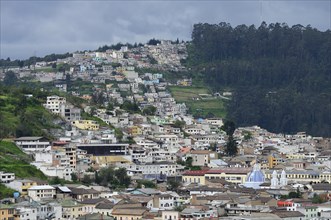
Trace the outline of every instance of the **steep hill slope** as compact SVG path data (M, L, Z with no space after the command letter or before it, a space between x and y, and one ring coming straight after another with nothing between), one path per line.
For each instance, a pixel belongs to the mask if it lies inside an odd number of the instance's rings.
M9 172L15 173L16 177L21 178L28 178L30 177L42 179L47 179L47 177L39 170L36 167L29 164L32 160L29 156L20 150L14 143L6 141L1 141L0 144L0 171Z
M331 54L331 30L322 32L309 26L305 27L298 25L290 27L285 24L270 24L262 23L260 27L240 25L234 28L229 24L225 23L218 24L198 24L194 26L187 65L195 72L203 75L205 83L210 86L216 91L233 90L233 96L227 107L227 117L235 121L237 125L244 126L257 124L273 132L292 133L299 131L304 131L316 136L331 136L330 121L331 104L330 100L331 94L330 80L331 64L330 60Z

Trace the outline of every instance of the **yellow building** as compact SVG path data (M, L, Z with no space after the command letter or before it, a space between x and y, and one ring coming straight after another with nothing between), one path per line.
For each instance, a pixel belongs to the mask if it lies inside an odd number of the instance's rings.
M132 126L128 128L128 131L131 136L135 136L143 134L142 133L142 131L140 127L138 126Z
M18 191L19 192L23 195L27 195L28 193L28 191L27 191L30 187L38 185L36 181L24 179L22 180L15 180L7 184L8 187Z
M13 220L15 219L14 216L16 213L16 209L10 206L2 204L0 204L0 220Z
M315 183L319 183L323 181L325 181L331 183L331 173L329 172L322 172L311 170L289 170L284 172L286 172L286 178L294 182L307 183L311 183L311 182ZM271 179L273 170L270 170L265 173L266 178ZM281 175L281 170L277 172L277 176L280 177Z
M96 121L90 120L75 120L77 121L73 121L72 124L73 125L80 129L85 130L99 130L99 125Z
M253 170L250 168L223 168L225 169L213 170L213 169L206 172L205 177L206 180L213 179L223 179L229 182L237 184L244 184L246 181L248 174Z
M305 155L303 154L297 153L295 154L287 154L286 157L287 159L294 160L300 160L305 158Z
M186 171L182 176L182 181L185 183L195 183L203 185L207 184L205 182L205 175L208 170L198 170L196 171Z
M271 169L280 164L284 162L284 159L282 158L278 155L269 155L268 157L269 169Z
M143 218L146 213L147 215L148 211L144 208L118 208L113 210L111 215L116 219L119 220L138 220Z
M84 210L84 205L79 203L76 202L78 201L72 200L64 200L61 202L62 208L62 218L65 219L75 219L83 215L87 214Z

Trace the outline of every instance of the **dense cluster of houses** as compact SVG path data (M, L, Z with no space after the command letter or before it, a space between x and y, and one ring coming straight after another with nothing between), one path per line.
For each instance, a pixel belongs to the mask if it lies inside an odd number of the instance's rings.
M35 160L31 163L48 176L71 181L74 175L79 179L89 176L93 179L96 172L105 167L125 168L132 181L129 188L119 191L94 184L88 186L79 184L51 185L41 180L16 178L14 173L0 172L0 182L18 192L14 197L1 200L0 209L0 219L23 219L106 219L129 220L144 219L167 220L234 219L286 219L291 220L318 219L331 219L331 139L309 136L302 132L292 135L271 133L257 126L237 128L233 134L238 146L237 156L229 156L224 153L229 136L221 129L224 121L220 118L197 119L188 114L185 103L177 103L167 89L168 84L161 73L138 73L135 68L150 67L175 71L183 70L179 61L187 56L185 43L172 44L166 40L157 45L147 45L130 49L124 46L119 50L109 50L102 52L73 53L73 57L60 61L76 65L70 69L71 79L80 79L105 84L105 88L95 85L92 94L84 94L77 91L73 94L90 101L96 96L103 97L97 107L92 104L86 105L83 109L75 106L63 97L55 95L47 97L44 107L61 118L65 124L61 130L54 133L56 140L50 140L44 137L20 137L14 140L15 144ZM63 73L51 73L35 75L40 81L55 81L54 85L61 91L67 91L67 82ZM156 183L157 188L137 187L139 180L147 180ZM177 81L177 85L188 86L193 82L190 78ZM127 102L136 105L137 109L123 108ZM88 113L94 120L84 118L82 113ZM169 186L170 182L176 182L179 187L173 188ZM20 71L20 77L26 76L24 71ZM122 64L118 66L110 65L115 63Z
M35 159L33 164L48 176L71 180L73 172L79 177L95 174L89 171L91 167L95 170L109 166L125 168L132 179L131 187L121 191L114 191L109 188L96 185L87 186L78 184L50 185L44 181L29 179L17 179L14 174L1 173L1 181L11 188L19 192L20 196L14 199L5 199L0 206L0 213L7 219L118 219L126 220L145 219L246 219L330 219L331 203L330 140L309 136L304 133L292 135L275 134L255 126L236 129L234 136L238 143L238 156L228 157L223 154L228 135L219 129L224 124L220 118L201 119L197 120L186 114L169 117L146 116L139 114L127 114L122 122L111 124L123 130L124 136L131 137L134 141L130 143L119 142L113 130L106 126L90 127L93 121L81 127L72 123L79 120L61 117L73 124L71 130L66 131L65 135L54 141L50 141L43 137L22 137L15 139L15 144ZM61 115L61 110L67 103L63 97L47 97L47 102L44 106L55 113ZM157 189L143 187L138 189L135 183L143 179L157 183ZM167 184L170 180L180 182L178 188L170 190ZM191 166L198 169L191 169L184 163L191 159ZM291 193L299 193L298 199L289 197ZM186 121L182 126L175 126L178 120ZM101 110L94 115L102 119ZM323 199L316 204L315 198Z

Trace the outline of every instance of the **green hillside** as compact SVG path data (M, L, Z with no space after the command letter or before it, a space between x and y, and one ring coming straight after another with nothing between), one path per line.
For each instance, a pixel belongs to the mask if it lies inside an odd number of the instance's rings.
M42 136L51 137L47 130L47 129L56 128L58 127L52 122L56 117L46 110L42 105L45 101L47 93L34 89L30 88L26 88L11 86L12 87L1 86L0 89L0 138L16 137L25 136ZM26 94L32 94L32 97L27 97Z
M331 65L330 61L331 53L331 30L320 31L310 26L295 25L291 27L284 23L267 24L263 22L260 27L241 25L234 27L227 23L223 22L219 24L196 24L193 29L192 36L192 41L188 47L189 58L186 63L191 72L198 76L203 76L205 84L216 92L230 90L234 94L227 106L227 117L239 126L258 125L272 132L287 133L292 133L303 131L315 136L331 136L330 121L331 101L330 79Z
M0 144L0 171L9 172L15 173L16 177L21 178L27 178L32 177L42 179L44 180L48 178L39 170L36 167L29 164L32 160L31 157L26 154L19 149L14 143L6 141L1 141Z

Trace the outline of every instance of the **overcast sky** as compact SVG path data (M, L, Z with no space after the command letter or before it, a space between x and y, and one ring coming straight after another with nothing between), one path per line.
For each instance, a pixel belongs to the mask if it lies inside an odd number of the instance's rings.
M0 0L1 36L0 41L1 45L0 52L0 58L24 59L34 55L39 56L55 53L73 52L79 50L92 50L106 44L144 42L152 38L189 40L194 23L214 23L227 22L234 26L241 24L254 25L260 26L261 18L268 23L284 22L291 26L295 24L309 25L323 31L330 29L330 7L331 1L308 1L225 1L207 1L203 0L189 1L133 1L99 1L87 0L83 1L75 0L68 1L42 0L19 0Z

